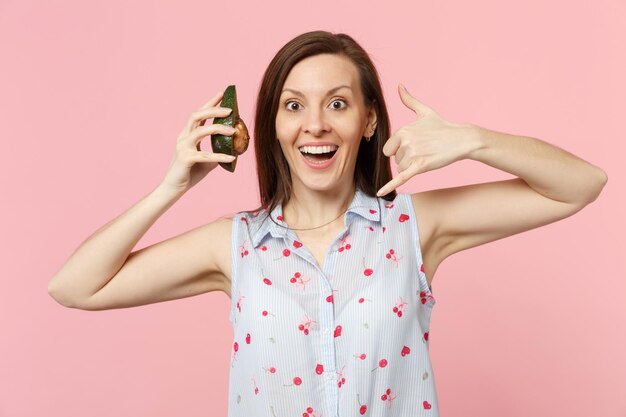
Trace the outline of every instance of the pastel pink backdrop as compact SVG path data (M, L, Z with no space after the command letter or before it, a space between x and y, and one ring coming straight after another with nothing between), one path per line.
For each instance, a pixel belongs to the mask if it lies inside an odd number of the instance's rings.
M418 98L450 120L540 138L561 147L605 169L610 179L600 198L572 218L456 254L442 263L432 284L438 304L432 316L431 347L442 416L626 416L625 318L626 270L624 263L624 99L626 95L624 50L626 6L621 0L504 2L493 0L367 4L360 1L274 2L141 1L61 2L4 0L0 2L0 137L2 141L2 275L0 295L0 416L226 416L232 330L228 321L229 298L220 292L138 308L93 312L63 308L47 294L47 282L86 237L149 193L163 178L174 150L175 140L190 114L228 84L237 84L241 113L251 128L256 94L263 71L279 47L301 32L318 29L349 33L369 51L380 71L394 130L413 120L413 114L400 103L395 86L401 81ZM253 150L241 157L235 174L217 168L159 219L137 245L136 250L258 203ZM400 190L409 192L510 178L509 174L473 161L464 161L414 178Z

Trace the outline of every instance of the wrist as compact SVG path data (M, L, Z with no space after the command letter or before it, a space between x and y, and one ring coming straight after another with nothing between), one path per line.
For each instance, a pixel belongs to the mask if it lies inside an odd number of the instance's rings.
M165 200L174 202L178 200L185 192L185 191L166 186L160 183L151 193L152 195L160 199L164 199Z
M465 135L465 139L468 145L468 150L466 156L467 159L478 160L477 154L481 152L486 146L485 137L484 133L485 129L477 125L470 124L466 124L464 127Z

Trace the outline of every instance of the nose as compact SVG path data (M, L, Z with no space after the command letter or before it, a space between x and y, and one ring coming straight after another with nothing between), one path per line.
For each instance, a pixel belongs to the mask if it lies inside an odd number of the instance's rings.
M320 136L322 133L330 131L330 126L326 119L325 115L323 110L317 109L312 109L307 111L306 119L303 121L304 125L303 127L305 132L309 133L315 136Z

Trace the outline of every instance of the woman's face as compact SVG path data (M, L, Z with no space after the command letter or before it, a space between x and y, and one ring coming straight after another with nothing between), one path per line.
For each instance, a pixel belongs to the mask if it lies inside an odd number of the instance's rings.
M276 119L276 134L290 169L294 187L301 185L318 191L335 190L343 186L352 186L357 155L360 142L363 136L370 136L370 130L375 118L375 112L366 108L360 87L358 69L347 57L331 54L323 54L309 57L297 63L291 70L285 81L281 94Z

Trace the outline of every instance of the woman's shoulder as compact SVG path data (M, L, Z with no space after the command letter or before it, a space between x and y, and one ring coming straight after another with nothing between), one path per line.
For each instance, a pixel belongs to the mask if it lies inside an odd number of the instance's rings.
M236 231L237 239L240 240L251 239L259 234L263 234L263 230L267 230L269 214L264 208L258 208L256 209L240 211L230 217L231 222L234 226L231 230L234 234Z
M263 222L267 217L267 212L264 208L260 207L260 208L246 210L242 210L234 214L231 218L232 221L242 221L248 223L246 224Z
M389 227L394 226L399 227L415 224L415 230L405 229L408 231L412 231L417 234L421 244L427 248L429 247L436 228L434 221L433 214L436 210L432 203L424 192L412 193L402 193L398 192L394 198L390 200L386 200L379 197L382 219Z

